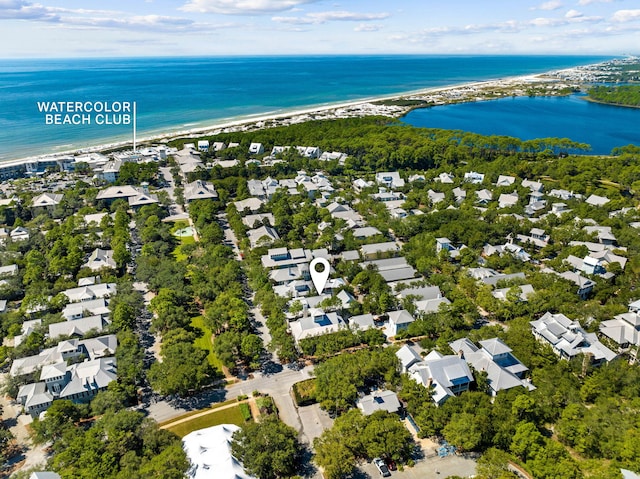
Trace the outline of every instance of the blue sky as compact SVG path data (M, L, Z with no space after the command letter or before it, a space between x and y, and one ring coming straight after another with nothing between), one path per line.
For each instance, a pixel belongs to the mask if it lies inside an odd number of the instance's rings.
M518 0L365 0L113 0L100 2L95 0L0 0L0 58L34 58L121 56L208 55L376 53L473 54L640 54L640 0L554 0L540 1Z

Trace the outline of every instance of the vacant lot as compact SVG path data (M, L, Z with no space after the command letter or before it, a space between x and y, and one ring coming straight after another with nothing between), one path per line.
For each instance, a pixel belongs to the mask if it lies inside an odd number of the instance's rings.
M180 437L183 437L193 431L222 424L234 424L241 426L245 422L238 403L234 401L213 409L209 409L193 412L161 424L160 427L172 431Z

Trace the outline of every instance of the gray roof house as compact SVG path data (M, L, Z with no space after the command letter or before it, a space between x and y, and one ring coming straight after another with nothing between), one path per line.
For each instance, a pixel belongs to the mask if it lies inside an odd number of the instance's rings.
M68 289L62 292L68 298L71 303L89 301L101 298L108 298L113 295L115 295L117 291L117 287L116 283L99 283L97 284Z
M427 355L423 360L408 367L408 374L415 381L432 391L432 398L437 405L442 405L448 398L468 390L470 383L474 381L472 374L466 361L458 356L454 355L445 356L434 350Z
M256 229L251 230L247 231L247 235L249 239L250 244L252 248L256 248L259 245L263 246L272 244L272 243L280 238L276 230L272 227L263 225Z
M33 198L32 203L32 207L35 208L41 207L44 208L51 208L60 204L63 198L63 194L59 194L49 193L45 192Z
M499 175L495 185L498 187L505 186L510 186L514 184L515 182L515 177L506 175Z
M381 390L379 391L375 391L369 395L364 396L357 401L357 406L362 412L366 416L370 415L380 410L386 411L390 413L396 413L401 410L401 405L395 392L387 390Z
M415 318L406 310L402 309L402 310L388 312L387 314L389 318L388 325L385 330L385 334L387 337L391 337L395 336L398 332L407 328L409 324L415 321Z
M498 338L480 341L480 349L466 337L449 343L450 347L478 371L486 371L488 383L494 397L499 391L521 386L529 390L536 388L524 377L528 369L512 354L512 350Z
M409 345L405 344L397 351L396 350L396 355L399 359L402 373L408 372L409 368L415 364L422 361L422 357L413 349Z
M214 199L218 198L218 195L213 184L211 182L207 182L200 180L195 181L185 185L183 194L186 201L189 202L199 199Z
M540 319L530 322L534 336L541 342L549 344L555 353L563 359L570 359L580 354L587 354L592 356L592 364L597 365L616 359L616 353L610 350L598 340L595 333L587 333L580 325L578 321L573 321L561 313L554 314L547 312Z
M374 328L375 326L373 315L369 313L366 314L350 316L349 320L349 324L352 329L363 330Z
M618 344L621 350L625 350L631 346L640 346L640 313L630 311L614 316L614 319L602 321L599 326L601 334L609 338Z
M75 337L82 337L90 331L102 332L107 324L110 324L101 315L97 315L73 320L49 324L49 338L55 338L60 336Z
M388 283L399 281L414 279L417 273L413 267L409 265L404 257L398 257L392 258L360 262L360 266L365 269L370 265L375 266L378 272L384 279Z
M61 479L61 478L58 474L54 472L45 471L43 472L33 472L29 478L30 479Z
M104 250L97 247L91 254L86 262L82 267L87 267L93 271L101 270L99 269L104 268L110 268L114 269L118 267L113 257L113 250Z
M342 317L335 312L327 312L317 309L309 309L306 315L300 319L290 323L291 332L296 342L297 343L304 338L336 332L345 327Z
M360 249L362 254L365 259L373 259L380 254L392 255L396 255L400 250L400 245L396 242L382 242L384 243L379 243L362 245Z

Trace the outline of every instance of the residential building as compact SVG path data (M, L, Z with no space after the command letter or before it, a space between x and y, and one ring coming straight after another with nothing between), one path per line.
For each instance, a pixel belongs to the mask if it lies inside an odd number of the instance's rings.
M477 203L481 204L486 206L492 199L493 198L493 194L490 190L486 189L481 189L483 190L476 191L477 201Z
M362 411L363 415L367 416L381 410L391 413L397 413L401 411L402 407L396 393L389 390L380 390L364 396L357 401L357 407Z
M256 155L260 155L264 153L264 147L262 143L251 143L249 147L249 154Z
M515 177L506 175L499 175L499 176L496 182L496 187L510 186L514 184L515 182Z
M366 314L350 316L349 321L349 325L351 329L360 330L365 330L375 328L375 324L374 319L372 314L368 313Z
M498 203L498 208L509 208L517 205L519 201L519 197L517 191L506 194L504 193L499 196Z
M613 360L617 355L598 340L595 333L587 333L577 321L572 320L560 313L554 314L547 312L540 319L530 322L534 336L543 343L550 345L555 353L563 359L570 359L580 354L588 355L591 359L592 364L597 365Z
M576 273L569 271L565 271L567 272L560 273L559 276L575 284L578 288L576 293L581 299L586 300L589 295L593 290L596 284L595 282Z
M437 203L445 200L445 193L441 192L437 192L430 189L427 191L427 195L432 204L436 204Z
M484 174L473 171L469 172L464 173L464 181L467 182L474 184L481 184L484 180Z
M585 201L586 203L591 205L594 206L603 206L609 202L610 201L608 198L592 194Z
M31 208L43 208L48 210L52 210L55 206L59 205L63 198L63 194L46 193L46 192L33 198Z
M407 372L413 380L432 391L432 398L437 405L442 405L448 398L466 391L474 380L473 376L466 361L456 355L445 356L435 350L429 353L423 360L414 362L410 359L410 355L406 350L401 353L402 357L401 361ZM399 355L400 351L395 354Z
M408 328L409 324L415 321L415 318L406 310L402 309L402 310L388 312L388 324L385 330L385 336L390 337L396 336L399 332Z
M522 187L530 189L530 191L535 192L542 192L544 188L543 184L539 182L526 179L524 179L521 183Z
M632 354L632 359L637 360L637 347L640 347L640 314L637 312L629 311L629 312L616 315L614 319L603 321L599 324L600 333L612 340L619 346L619 352L625 351L634 346L636 347Z
M186 202L190 203L189 202L200 199L217 199L218 195L213 184L211 182L207 182L200 180L195 181L184 186L184 192L183 194Z
M315 336L336 332L346 327L342 317L336 312L326 312L320 309L311 308L304 312L303 317L296 321L290 322L291 333L296 343L305 338Z
M400 176L399 172L382 172L376 174L376 182L389 188L395 189L405 187L405 181Z
M536 389L525 377L528 368L521 363L512 353L511 349L504 342L497 338L480 341L480 349L467 337L448 343L454 351L477 371L486 372L491 395L495 396L499 391L517 387L523 387L528 390Z
M384 242L382 243L378 243L362 245L360 250L364 259L374 259L383 256L396 256L400 251L400 245L396 242Z
M247 235L249 239L252 248L255 248L260 245L262 246L269 245L280 238L276 230L269 226L259 226L261 227L251 230L247 231Z
M232 424L223 424L193 431L182 438L183 448L191 464L190 468L187 472L187 478L192 479L257 479L245 472L240 462L232 456L231 447L234 432L241 428Z
M450 173L442 173L436 177L435 180L440 182L444 184L453 184L455 176Z
M93 271L97 271L103 268L109 268L116 269L117 265L113 257L113 250L104 250L97 247L91 254L88 259L83 266L88 268Z
M384 279L388 283L406 280L411 280L417 276L417 271L410 265L409 265L404 257L397 257L391 258L377 260L363 261L360 265L364 270L370 265L375 266L376 270Z

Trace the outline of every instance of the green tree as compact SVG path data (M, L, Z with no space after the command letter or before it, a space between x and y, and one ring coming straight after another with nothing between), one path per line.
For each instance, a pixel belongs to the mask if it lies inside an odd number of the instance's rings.
M298 441L296 431L282 422L275 416L268 416L257 423L253 422L245 424L233 434L232 451L233 455L242 462L246 471L251 474L262 479L274 479L293 476L296 472L302 450L301 446Z

